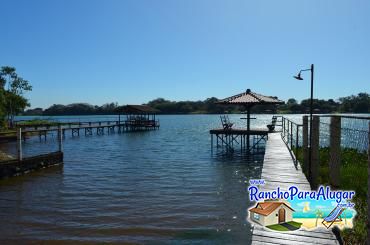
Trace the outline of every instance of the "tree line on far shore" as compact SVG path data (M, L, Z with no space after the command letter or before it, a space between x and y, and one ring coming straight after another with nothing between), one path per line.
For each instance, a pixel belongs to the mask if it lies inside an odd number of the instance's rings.
M161 114L209 114L232 113L241 113L245 112L245 107L241 106L230 106L217 104L218 99L214 97L201 101L172 101L161 98L156 99L149 102L146 104L159 110ZM314 113L370 113L370 95L367 93L358 93L360 94L340 98L336 100L330 99L326 100L314 99L313 103ZM85 103L73 103L75 104L63 105L57 105L55 104L46 109L38 108L26 110L22 115L45 115L49 116L60 115L104 115L115 114L117 113L118 103L108 103L101 106L93 105ZM276 106L272 105L257 105L252 108L252 113L296 113L300 114L309 112L310 104L310 99L306 99L299 102L295 99L291 98L283 105Z
M101 106L93 105L86 103L77 103L66 105L53 105L46 109L38 108L25 110L30 105L24 94L33 89L29 82L18 75L14 67L6 66L0 67L0 128L8 126L12 127L12 123L16 115L48 116L61 115L106 115L117 114L118 103L108 103ZM233 113L241 113L245 112L246 108L242 106L224 105L217 104L218 99L214 97L201 101L172 101L160 98L151 101L146 104L159 110L161 114L210 114ZM370 113L370 95L365 92L358 94L339 98L336 100L330 99L326 100L314 99L313 103L314 113ZM252 113L308 113L310 106L310 100L306 99L299 102L295 99L291 98L283 105L276 106L272 105L257 105L252 108Z

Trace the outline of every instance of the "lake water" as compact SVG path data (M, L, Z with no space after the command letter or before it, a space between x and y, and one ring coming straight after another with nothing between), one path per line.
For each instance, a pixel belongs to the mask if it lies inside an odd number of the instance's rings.
M64 144L64 166L54 167L31 174L0 181L0 239L4 242L27 241L58 241L74 243L79 242L92 242L172 243L249 244L251 239L251 228L246 220L247 210L250 206L247 194L248 179L259 178L262 170L263 155L249 156L237 151L230 153L220 150L211 151L209 129L220 127L219 115L177 115L175 116L158 116L162 127L155 131L107 134L100 136L82 136L72 138L68 132ZM36 137L26 141L23 148L26 156L57 150L56 136L50 135L45 143ZM271 115L257 115L257 120L253 120L253 127L263 127L271 121ZM241 120L242 115L231 115L229 119L238 125L242 127L246 120ZM0 150L14 153L14 144L0 145ZM291 119L301 121L301 115L292 115ZM99 120L107 116L93 118ZM59 120L70 120L64 117Z

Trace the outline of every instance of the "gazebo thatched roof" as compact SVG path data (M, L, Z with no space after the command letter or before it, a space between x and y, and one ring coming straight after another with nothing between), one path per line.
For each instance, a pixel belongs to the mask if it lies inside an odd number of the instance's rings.
M280 100L276 97L262 95L251 91L250 89L247 89L246 92L235 95L218 101L217 103L220 104L227 104L244 105L246 106L261 105L284 104L284 101Z

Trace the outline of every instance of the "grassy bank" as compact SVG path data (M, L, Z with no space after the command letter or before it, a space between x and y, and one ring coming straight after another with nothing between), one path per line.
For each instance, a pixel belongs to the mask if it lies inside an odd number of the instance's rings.
M0 151L0 162L3 161L4 161L15 159L13 157L7 154Z
M21 121L17 122L15 126L13 128L5 127L0 127L0 133L4 135L8 133L11 134L16 132L15 129L17 127L46 127L55 126L59 125L59 123L53 121L41 119L31 119L33 120L29 120Z
M57 126L58 124L58 122L56 122L48 120L37 119L34 119L30 120L17 122L17 126L28 127L34 127L41 126L45 127L50 126Z
M357 214L354 219L354 225L353 229L346 229L341 232L342 237L346 244L366 244L367 232L366 228L367 222L367 184L368 174L367 170L368 160L368 156L366 152L360 152L353 149L343 148L341 149L340 184L340 189L345 190L355 190L356 194L353 201L355 203L355 207ZM319 178L318 183L321 185L329 185L329 171L330 149L326 147L324 148L320 148L320 159ZM297 152L297 156L303 168L303 151L300 147Z

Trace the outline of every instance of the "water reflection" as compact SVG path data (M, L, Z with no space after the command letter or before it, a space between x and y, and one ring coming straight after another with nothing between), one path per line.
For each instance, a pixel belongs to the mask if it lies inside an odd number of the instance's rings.
M122 242L193 243L249 243L251 238L250 226L246 221L247 210L249 206L246 188L249 178L260 178L262 167L263 155L249 156L237 151L231 154L216 150L211 155L209 129L219 124L217 116L201 116L161 116L161 130L142 133L118 134L88 137L67 137L64 143L65 155L65 162L63 167L52 168L7 180L0 181L0 239L9 241L45 240L54 241ZM36 139L24 145L24 149L27 154L36 154L47 149L49 143L41 142Z

